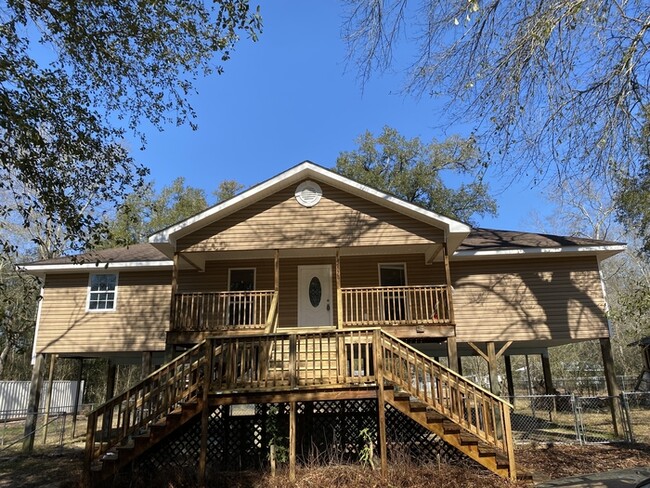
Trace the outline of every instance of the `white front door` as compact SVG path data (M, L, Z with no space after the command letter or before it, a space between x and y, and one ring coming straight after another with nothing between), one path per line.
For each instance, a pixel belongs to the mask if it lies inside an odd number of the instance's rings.
M298 266L298 326L333 326L332 297L332 270L331 265L311 265L307 266Z

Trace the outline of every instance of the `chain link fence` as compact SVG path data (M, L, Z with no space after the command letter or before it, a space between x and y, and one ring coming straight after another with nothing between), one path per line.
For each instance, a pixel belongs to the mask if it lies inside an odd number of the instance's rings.
M619 441L650 443L650 393L622 393L619 397L597 396L553 395L515 396L513 403L515 407L512 416L512 428L516 442L523 443L535 442L546 443L601 443ZM615 424L613 411L620 422Z
M83 442L86 428L86 417L80 412L75 420L75 415L68 413L73 407L59 407L50 411L48 416L44 408L37 411L37 424L35 430L35 447L44 446L61 448L72 442ZM25 418L32 413L25 409L0 410L0 455L20 451L24 440L32 433L25 433Z

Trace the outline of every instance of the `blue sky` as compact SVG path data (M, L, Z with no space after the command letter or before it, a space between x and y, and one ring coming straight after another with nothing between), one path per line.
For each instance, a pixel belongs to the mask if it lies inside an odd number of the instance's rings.
M346 63L346 47L341 37L343 9L340 2L278 0L261 2L264 31L257 44L243 38L229 61L224 63L225 73L200 80L197 85L199 93L191 101L198 114L198 131L193 131L188 127L169 127L163 132L149 131L146 151L134 150L134 157L151 169L151 177L159 187L183 175L189 184L212 192L223 179L233 179L249 186L271 177L306 159L326 167L333 167L340 151L354 149L354 139L368 129L377 135L384 125L392 126L407 137L419 136L425 141L444 138L455 133L463 134L463 127L446 127L442 125L444 114L442 104L426 97L418 99L400 93L403 81L399 73L377 75L362 89L353 66ZM499 216L481 219L479 224L486 227L542 231L531 219L531 212L544 213L539 209L543 204L539 192L530 189L526 183L506 186L505 182L491 179L490 183L499 203Z

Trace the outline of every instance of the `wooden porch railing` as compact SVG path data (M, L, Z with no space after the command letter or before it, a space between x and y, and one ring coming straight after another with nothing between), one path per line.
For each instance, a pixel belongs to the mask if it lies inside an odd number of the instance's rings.
M181 402L188 402L201 397L199 392L202 381L199 374L205 364L207 347L205 341L187 351L153 373L136 385L108 401L89 414L87 422L86 447L85 459L87 470L93 461L98 459L112 448L121 445L124 440L168 414Z
M382 331L380 344L383 361L383 378L402 389L447 417L483 441L503 451L509 459L511 478L515 479L514 448L510 420L511 404L479 386L452 370L446 367L400 340Z
M364 329L309 333L282 333L251 337L225 337L208 339L209 348L221 351L221 355L215 356L211 388L211 392L221 392L251 390L271 391L275 389L310 387L324 385L340 385L375 382L372 356L373 330Z
M233 328L240 329L263 329L267 327L275 292L271 290L254 290L250 291L226 292L177 293L174 297L173 317L170 331L212 331L216 332ZM273 310L277 310L277 298Z
M349 327L358 327L396 325L423 325L446 324L451 323L450 304L446 286L395 286L393 287L359 287L342 289L343 313L343 325Z

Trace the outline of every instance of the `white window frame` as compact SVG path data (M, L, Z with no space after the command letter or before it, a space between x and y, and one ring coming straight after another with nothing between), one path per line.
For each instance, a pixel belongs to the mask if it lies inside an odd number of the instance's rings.
M117 309L117 305L119 282L119 273L115 272L106 272L102 273L91 273L89 274L87 290L87 297L86 312L97 313L115 312ZM91 298L91 293L99 293L99 291L92 291L92 283L93 277L98 276L102 276L104 275L111 275L115 276L115 286L113 292L113 308L96 308L92 309L90 308Z

